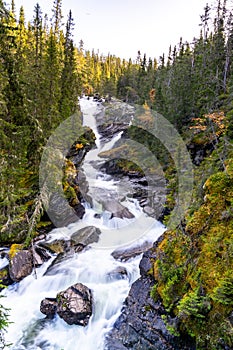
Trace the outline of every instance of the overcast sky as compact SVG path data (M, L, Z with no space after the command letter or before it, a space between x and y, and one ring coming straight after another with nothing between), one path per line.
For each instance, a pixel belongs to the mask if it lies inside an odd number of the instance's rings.
M200 29L199 25L200 21L200 17L208 0L109 0L63 0L62 9L65 23L70 8L72 11L75 24L74 39L77 45L81 38L84 42L84 48L89 50L98 49L100 53L106 54L111 53L126 59L130 58L135 59L139 49L142 54L146 53L148 57L154 57L158 58L163 52L167 54L170 43L173 46L178 43L181 36L184 40L192 41L193 37L199 35ZM44 15L46 12L51 18L51 9L53 5L53 0L15 0L17 13L21 5L24 7L27 21L32 19L34 6L38 1L42 9Z

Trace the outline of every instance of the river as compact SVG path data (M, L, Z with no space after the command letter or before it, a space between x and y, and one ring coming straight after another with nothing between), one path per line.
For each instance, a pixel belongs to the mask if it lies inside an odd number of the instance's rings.
M52 230L49 234L48 239L63 238L67 239L80 228L92 225L97 227L102 231L99 242L91 244L89 249L72 255L63 260L62 264L51 266L55 256L36 270L37 279L34 273L27 277L19 283L14 284L2 292L7 297L2 299L2 304L10 309L10 324L5 335L6 342L11 343L10 350L73 350L77 349L88 350L104 350L105 337L112 327L120 314L123 303L129 292L132 283L139 278L139 264L141 255L124 262L115 260L111 254L116 249L127 249L132 246L155 241L164 231L163 225L143 212L136 199L124 197L124 185L98 170L93 165L96 161L103 162L98 156L99 152L111 148L120 137L120 132L111 140L106 143L102 142L96 126L95 115L102 107L91 99L83 98L80 102L84 125L90 126L96 134L96 140L97 148L89 152L85 158L82 167L89 184L89 194L93 200L93 206L86 204L86 212L82 220L68 226ZM92 290L94 302L93 313L87 327L66 324L59 316L52 320L47 320L40 311L40 301L46 297L55 297L57 293L78 282L83 283ZM102 191L104 196L117 199L135 215L133 219L112 218L109 212L103 209L100 199ZM120 277L110 273L119 267L125 269L128 273ZM102 216L97 216L100 212Z

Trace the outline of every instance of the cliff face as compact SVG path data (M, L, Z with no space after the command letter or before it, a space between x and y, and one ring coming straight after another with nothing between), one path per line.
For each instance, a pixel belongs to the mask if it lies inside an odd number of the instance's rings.
M116 323L113 330L110 333L107 338L106 345L106 350L121 350L125 349L140 350L173 350L177 349L188 350L195 349L194 344L190 337L186 336L181 339L169 333L163 319L167 313L160 301L152 299L151 290L155 282L153 275L151 274L152 266L152 262L156 257L156 246L144 254L140 264L141 278L136 281L132 286L129 295L126 299L122 314Z

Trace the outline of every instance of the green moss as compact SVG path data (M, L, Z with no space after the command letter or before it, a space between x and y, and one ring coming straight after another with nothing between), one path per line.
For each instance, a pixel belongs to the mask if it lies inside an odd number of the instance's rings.
M225 171L219 171L221 163L216 160L216 153L209 161L209 168L206 172L207 166L205 162L195 171L195 176L201 180L198 188L198 180L195 186L194 199L194 205L187 214L182 226L164 233L164 239L158 246L156 253L158 259L154 264L154 275L156 282L155 289L169 314L178 318L178 328L172 326L167 322L167 327L175 332L187 333L196 339L197 349L221 349L221 341L231 348L233 344L233 333L229 318L232 311L233 287L232 273L233 267L233 217L232 213L233 205L233 159L228 159L225 163ZM204 177L200 176L203 171Z
M158 301L159 293L158 295L157 287L158 287L156 283L151 289L150 293L150 297L156 302Z
M4 278L7 277L8 273L8 272L7 268L3 268L5 269L0 270L0 289L2 287L1 283Z
M23 245L21 244L12 244L10 248L9 254L9 258L12 260L17 253L21 250L23 249Z
M151 306L150 305L146 305L144 308L146 312L150 312L151 310Z

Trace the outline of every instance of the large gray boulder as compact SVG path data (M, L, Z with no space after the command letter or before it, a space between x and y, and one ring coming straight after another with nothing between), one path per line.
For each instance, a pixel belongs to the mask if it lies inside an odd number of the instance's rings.
M77 221L81 218L82 218L85 212L85 208L83 207L81 203L79 203L75 209L75 210L70 206L69 205L66 199L58 193L53 193L50 199L49 204L49 208L48 206L47 212L52 221L56 226L57 227L61 227L66 226Z
M101 233L100 229L99 229L94 226L88 226L86 227L81 229L73 233L71 237L71 244L72 246L81 245L85 246L92 243L97 242L99 241L99 237Z
M81 283L78 283L61 292L57 294L57 313L67 324L71 325L75 324L76 325L86 326L87 325L92 314L92 294L90 289Z
M112 218L114 217L123 219L124 218L130 219L134 218L134 215L130 212L128 208L124 206L116 200L112 199L113 200L108 200L103 203L103 205L104 209L112 213Z
M33 259L32 252L29 250L22 250L18 252L17 252L11 260L9 266L9 273L10 277L14 282L18 282L27 276L30 275L33 269Z

